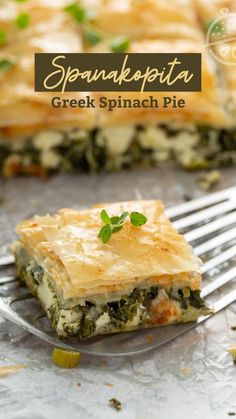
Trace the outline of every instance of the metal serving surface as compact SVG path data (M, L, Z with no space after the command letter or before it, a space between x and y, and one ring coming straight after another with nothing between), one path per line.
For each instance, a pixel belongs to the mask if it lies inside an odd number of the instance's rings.
M84 355L78 368L71 370L63 370L51 363L51 347L33 336L0 318L0 367L6 365L23 364L27 367L15 374L0 378L0 418L21 419L64 419L70 417L89 419L112 419L117 417L131 419L203 418L210 419L227 418L229 412L236 412L236 388L235 367L227 350L236 340L236 331L231 330L231 326L236 326L236 308L235 304L185 335L158 349L139 356L119 358L97 358L93 356ZM3 200L0 210L0 254L4 255L8 244L14 239L13 227L18 221L35 213L53 212L62 207L84 207L96 202L135 199L141 194L143 198L162 198L167 207L182 202L187 195L193 198L204 194L197 186L195 180L198 175L186 173L169 168L165 169L94 176L79 175L57 176L46 181L42 180L22 178L0 181L0 195ZM235 185L235 169L223 170L223 178L218 189ZM122 402L122 409L119 413L109 406L109 401L113 396Z

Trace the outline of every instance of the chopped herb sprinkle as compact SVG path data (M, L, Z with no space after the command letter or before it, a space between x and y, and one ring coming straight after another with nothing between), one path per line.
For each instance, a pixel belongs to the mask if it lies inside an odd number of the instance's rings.
M30 22L30 18L29 14L25 13L21 13L16 17L15 22L16 24L19 28L24 29L28 27Z
M102 39L102 37L96 30L92 29L86 29L84 32L84 37L87 42L91 45L95 45L99 43Z
M116 53L121 53L126 52L130 45L130 43L129 39L123 36L119 36L111 40L110 45L111 50Z
M79 5L75 2L68 5L64 8L64 12L65 11L73 16L76 21L80 23L83 23L89 20L90 16L90 15L89 11Z
M13 62L7 59L0 59L0 71L6 71L12 67L13 66Z
M2 30L0 30L0 46L4 45L6 42L6 32Z
M117 399L115 398L113 398L109 400L109 402L110 406L111 406L118 411L120 411L122 407L122 406L121 402Z
M236 326L231 326L231 330L234 331L236 331Z
M104 208L101 212L100 217L104 224L105 224L100 230L98 236L104 242L102 243L107 243L110 239L112 235L113 234L119 232L122 228L124 224L128 217L130 217L130 221L133 226L139 227L143 225L147 222L147 218L142 214L138 212L135 211L130 213L126 211L120 216L109 216L105 209Z

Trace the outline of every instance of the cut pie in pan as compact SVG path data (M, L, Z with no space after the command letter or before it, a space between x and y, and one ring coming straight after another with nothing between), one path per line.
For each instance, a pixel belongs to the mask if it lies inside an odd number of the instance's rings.
M173 159L181 166L188 169L207 168L236 164L236 127L235 66L222 65L206 46L207 29L213 20L220 18L223 7L233 14L236 9L234 0L173 0L166 2L159 0L109 0L84 0L79 2L76 9L67 6L78 4L69 0L31 0L23 3L13 0L1 0L0 12L0 172L7 176L22 173L40 175L62 171L113 171L118 169L157 165ZM185 108L162 108L163 93L143 93L142 98L152 96L160 101L160 108L117 108L112 111L98 107L92 108L52 108L51 100L55 93L34 91L34 53L116 52L202 52L202 92L167 93L169 97L183 98L186 102ZM89 96L97 101L102 96L113 99L120 95L71 92L63 95L64 99L79 99ZM138 99L142 96L138 93L120 94L121 99ZM19 17L23 15L28 17L23 26ZM219 48L218 42L212 51Z

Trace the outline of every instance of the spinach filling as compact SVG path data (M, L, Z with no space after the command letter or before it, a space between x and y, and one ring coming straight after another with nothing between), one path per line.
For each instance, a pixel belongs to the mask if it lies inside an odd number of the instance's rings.
M179 302L182 309L186 310L191 306L197 309L206 308L206 306L205 302L200 296L200 290L194 290L194 291L187 287L186 288L177 290L171 287L168 293L169 297Z
M57 167L48 168L48 173L54 173L60 170L69 172L110 171L118 170L122 168L128 169L133 167L140 166L148 167L159 164L162 160L159 161L158 156L162 151L157 148L149 148L143 147L139 140L139 133L144 132L146 128L145 126L137 126L135 135L125 151L119 155L114 155L107 149L105 145L98 141L98 134L102 132L98 129L78 134L73 130L64 132L60 131L62 135L61 143L49 149L59 157ZM219 130L205 126L198 126L193 132L187 129L177 129L161 123L158 128L163 130L167 136L168 152L165 160L174 161L179 165L188 170L203 169L236 165L236 130L227 130L223 129ZM3 169L5 163L12 154L20 158L22 165L22 171L30 165L40 165L42 160L44 151L37 148L33 137L26 139L22 149L11 149L7 141L2 140L0 144L0 170ZM191 135L197 135L198 140L195 144L190 146L191 155L186 162L183 158L184 153L175 147L175 140L178 134L187 132Z
M3 143L1 144L0 142L0 170L2 170L5 160L10 156L11 152L10 148L7 144Z
M70 323L66 319L62 323L62 327L67 336L89 337L93 335L96 329L96 322L100 316L106 313L109 317L109 323L106 328L111 331L125 329L127 322L132 322L137 315L138 317L137 321L141 323L148 316L148 312L153 301L158 296L159 291L164 288L158 287L151 287L148 289L139 289L135 288L130 295L123 295L120 300L110 302L97 308L95 304L87 301L83 306L79 305L67 310L78 315L77 320ZM200 290L192 290L188 287L177 289L173 287L168 289L164 289L169 298L179 302L181 308L185 311L192 308L209 311L204 301L200 296ZM16 253L16 258L19 274L23 281L30 276L31 281L35 284L36 288L43 282L43 268L37 264L35 260L29 259L27 252L22 247ZM51 305L47 310L53 327L56 329L60 318L66 318L60 314L61 310L56 295L50 282L47 279L47 285L50 289L53 301Z
M138 313L138 310L141 310L144 316L151 304L158 294L158 287L153 287L148 290L145 289L139 290L135 288L132 293L128 296L124 296L118 301L108 303L103 307L103 311L108 313L111 322L115 327L120 327L130 320L131 322Z

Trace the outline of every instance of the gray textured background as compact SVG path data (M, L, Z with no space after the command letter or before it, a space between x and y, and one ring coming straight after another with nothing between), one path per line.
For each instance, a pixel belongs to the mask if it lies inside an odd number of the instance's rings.
M64 371L51 363L51 347L0 318L0 366L23 363L28 367L14 375L0 379L0 418L9 419L63 419L67 418L100 419L149 419L190 418L219 419L229 417L227 412L232 411L236 413L236 369L226 349L236 340L236 332L231 330L229 326L236 325L236 308L234 304L201 326L167 345L142 355L120 358L101 358L84 355L78 368ZM18 221L35 213L51 212L63 207L77 207L86 206L98 202L136 199L138 192L145 198L162 198L167 206L182 202L185 194L196 197L204 193L197 187L195 180L198 175L186 173L180 170L168 168L155 170L93 176L81 175L60 175L47 180L20 178L0 181L0 196L5 200L0 207L0 244L1 254L5 254L8 243L14 238L13 228ZM223 170L223 178L217 189L236 184L236 169ZM117 397L122 403L122 412L117 412L108 405L110 397Z

